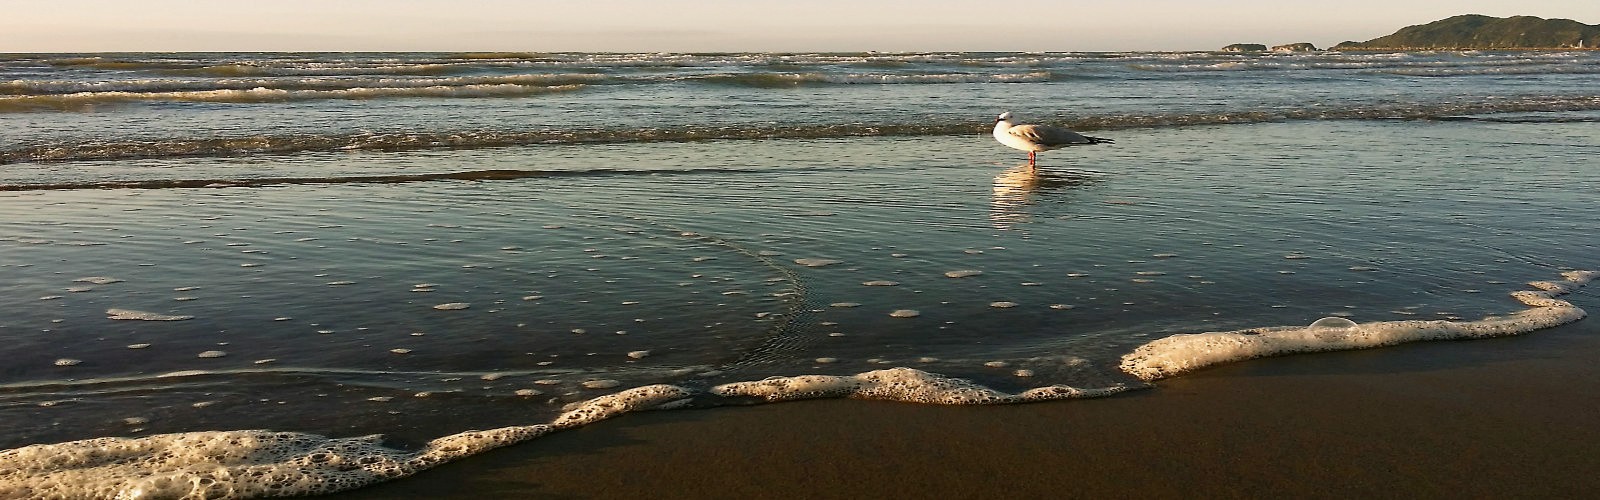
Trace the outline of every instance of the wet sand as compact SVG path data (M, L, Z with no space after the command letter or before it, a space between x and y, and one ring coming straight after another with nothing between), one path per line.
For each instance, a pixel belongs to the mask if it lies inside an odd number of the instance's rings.
M1160 382L1155 389L1105 399L991 407L945 407L869 401L819 400L758 406L634 414L489 453L394 482L340 495L347 498L447 497L462 498L1014 498L1131 496L1148 497L1579 497L1600 490L1600 362L1600 321L1590 318L1571 325L1512 338L1414 344L1374 350L1294 356L1237 363ZM1576 304L1593 307L1592 291L1572 296Z

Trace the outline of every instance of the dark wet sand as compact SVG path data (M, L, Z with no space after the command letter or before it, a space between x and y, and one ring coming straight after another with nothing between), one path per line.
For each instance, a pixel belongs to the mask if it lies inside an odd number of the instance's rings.
M1586 497L1600 490L1600 321L1592 317L1572 325L1513 338L1416 344L1375 350L1295 356L1243 362L1160 382L1157 388L1113 398L993 407L946 407L850 400L809 401L745 407L641 413L550 436L445 466L407 479L341 495L350 498L445 497L464 498L860 498L1241 497L1392 497L1421 498Z

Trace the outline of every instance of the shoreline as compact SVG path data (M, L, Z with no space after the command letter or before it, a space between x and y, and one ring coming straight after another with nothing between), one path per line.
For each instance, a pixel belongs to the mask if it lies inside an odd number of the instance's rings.
M1600 468L1600 455L1591 451L1600 434L1591 417L1600 400L1600 373L1591 363L1600 352L1600 321L1591 319L1509 338L1415 343L1378 349L1286 356L1233 363L1158 382L1155 388L1107 398L986 407L921 405L871 401L815 400L744 407L638 413L553 435L442 466L410 478L336 495L343 498L478 498L484 495L523 498L614 498L664 495L703 498L765 497L858 498L1135 495L1158 498L1287 495L1314 497L1576 496L1600 488L1600 479L1584 472Z

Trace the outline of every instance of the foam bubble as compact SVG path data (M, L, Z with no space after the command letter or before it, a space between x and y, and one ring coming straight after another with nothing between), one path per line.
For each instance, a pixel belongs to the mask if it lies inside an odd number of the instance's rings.
M82 361L77 359L67 358L60 358L55 361L53 365L62 367L69 366L74 366L82 363Z
M648 350L635 350L627 353L627 357L635 359L641 359L650 355L652 353Z
M1348 319L1341 317L1335 317L1332 316L1319 319L1311 324L1309 328L1335 328L1344 329L1356 327L1356 323Z
M863 282L862 284L866 286L897 286L901 284L895 281L883 280L874 280L872 281Z
M861 306L863 304L852 302L838 302L834 303L830 303L830 307L841 308L852 308Z
M901 309L890 312L889 316L897 318L912 318L920 316L920 312L915 310L905 309Z
M110 308L106 312L108 319L117 320L165 321L177 321L193 319L195 316L185 315L169 315L125 309L115 308Z
M557 429L581 426L633 411L655 408L662 408L675 402L687 400L693 393L686 388L663 384L658 384L635 388L596 398L583 402L556 418L550 426Z
M1593 279L1597 274L1588 270L1562 274L1566 282L1535 282L1537 290L1512 291L1511 296L1531 308L1511 314L1474 321L1419 320L1355 323L1343 318L1331 317L1320 319L1306 327L1283 326L1232 331L1174 335L1145 344L1122 357L1121 368L1128 373L1145 380L1154 380L1222 363L1285 354L1371 348L1424 340L1467 339L1515 335L1557 326L1583 318L1587 312L1555 297L1569 292Z
M944 273L945 276L951 278L962 278L981 275L984 272L977 270L957 270L955 271L951 271Z
M997 302L993 302L988 305L993 308L1013 308L1018 306L1017 302L1003 301L999 301Z
M470 308L470 303L459 302L453 303L446 303L433 306L434 309L439 310L462 310Z
M202 358L217 358L224 357L228 354L226 352L218 350L208 350L198 354L197 357Z
M816 258L802 258L794 260L795 263L807 267L822 267L841 263L842 261L830 259Z
M78 278L73 280L75 282L84 282L98 285L102 285L121 282L125 280L115 278L99 276L91 276L89 277Z

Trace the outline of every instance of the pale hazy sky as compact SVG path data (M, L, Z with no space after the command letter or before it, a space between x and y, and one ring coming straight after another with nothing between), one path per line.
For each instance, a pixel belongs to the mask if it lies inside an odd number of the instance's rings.
M1328 2L1269 1L1099 0L1094 1L984 0L874 1L866 0L567 0L561 1L459 0L0 0L0 52L157 51L917 51L929 50L1026 51L1207 50L1231 43L1313 43L1322 48L1344 40L1364 40L1388 34L1399 28L1466 13L1567 18L1600 25L1600 0L1445 1L1343 0Z

